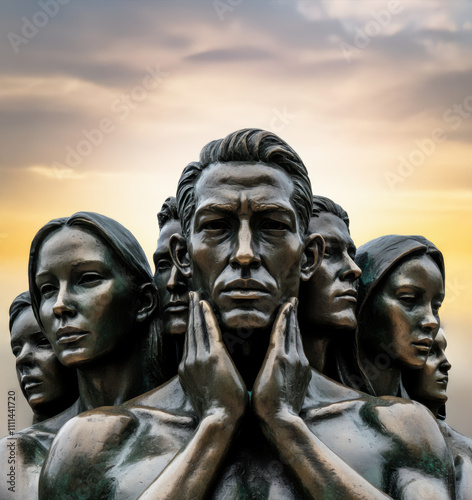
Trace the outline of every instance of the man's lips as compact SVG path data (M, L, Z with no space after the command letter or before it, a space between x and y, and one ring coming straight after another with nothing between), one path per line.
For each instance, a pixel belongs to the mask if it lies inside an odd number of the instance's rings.
M171 301L164 309L165 312L170 313L177 313L184 312L188 310L188 302L182 301Z
M222 294L232 299L241 300L251 300L256 299L270 295L269 289L262 283L256 280L250 278L248 279L237 279L230 282L223 287Z
M441 377L437 379L437 383L439 383L447 386L448 382L448 376L445 376Z
M35 388L42 384L42 380L39 379L39 378L27 376L23 376L21 379L21 385L24 389L26 391L30 391Z
M357 298L358 294L356 290L354 289L348 289L337 293L335 298L339 298L347 300L354 303L357 303Z
M86 336L89 332L84 331L78 328L70 326L65 326L67 327L62 327L57 330L56 335L56 344L66 344L76 342L80 340Z

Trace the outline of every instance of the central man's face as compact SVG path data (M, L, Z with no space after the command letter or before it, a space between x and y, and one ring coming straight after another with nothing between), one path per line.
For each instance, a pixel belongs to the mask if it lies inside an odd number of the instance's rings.
M291 200L294 188L292 180L281 169L261 163L234 163L215 163L204 170L195 187L196 208L191 224L188 248L191 261L194 289L202 291L204 298L210 301L219 315L223 328L227 330L268 328L273 323L278 307L292 296L297 296L300 277L301 262L304 248L300 232L298 216Z

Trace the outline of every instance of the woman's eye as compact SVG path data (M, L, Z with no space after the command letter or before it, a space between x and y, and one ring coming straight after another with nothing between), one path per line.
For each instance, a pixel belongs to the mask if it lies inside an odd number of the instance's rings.
M48 283L44 284L40 287L40 294L45 297L47 298L53 295L56 289L57 288L53 285Z
M415 304L416 298L414 295L403 295L399 297L399 300L406 304L411 305Z
M80 277L79 284L93 284L101 280L102 277L99 274L90 272L89 273L85 273Z

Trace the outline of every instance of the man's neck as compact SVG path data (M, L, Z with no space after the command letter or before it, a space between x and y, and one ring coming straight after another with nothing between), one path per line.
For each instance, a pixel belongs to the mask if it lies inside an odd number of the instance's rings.
M271 333L271 329L261 330L254 330L248 335L245 329L241 328L240 330L234 331L222 331L222 337L228 351L234 363L245 383L248 390L251 391L254 383L261 368L268 349ZM245 339L241 333L244 332Z

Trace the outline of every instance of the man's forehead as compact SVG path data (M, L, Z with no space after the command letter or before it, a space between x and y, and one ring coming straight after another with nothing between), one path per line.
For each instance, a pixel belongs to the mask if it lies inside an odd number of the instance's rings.
M197 211L202 205L208 206L225 205L223 204L234 205L244 199L249 200L253 208L260 208L267 204L276 205L294 210L292 199L294 185L290 178L280 167L259 163L228 162L212 164L204 170L195 187L195 198Z
M157 248L155 253L163 253L169 251L169 241L171 236L176 233L182 235L182 231L180 222L174 219L169 221L164 225L160 231L157 243Z
M319 233L328 242L332 240L342 241L348 245L354 245L353 241L350 235L347 227L344 221L334 214L326 212L322 212L316 216L312 216L309 225L309 233Z

